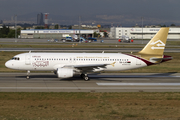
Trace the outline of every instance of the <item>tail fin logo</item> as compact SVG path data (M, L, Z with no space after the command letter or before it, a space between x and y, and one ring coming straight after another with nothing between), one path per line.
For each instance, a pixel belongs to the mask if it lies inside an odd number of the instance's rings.
M159 47L156 47L152 46L151 48L152 50L157 49L164 49L165 48L165 44L160 40L159 40L155 42L153 42L149 45L155 45ZM164 46L164 47L163 48L163 46Z

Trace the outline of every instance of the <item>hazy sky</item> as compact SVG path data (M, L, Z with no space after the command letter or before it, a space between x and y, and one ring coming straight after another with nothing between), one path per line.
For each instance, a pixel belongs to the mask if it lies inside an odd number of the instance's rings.
M180 13L179 15L180 7L180 0L0 0L0 19L4 19L12 16L16 14L19 16L22 15L31 14L29 13L34 13L36 18L37 13L43 12L43 13L47 12L51 15L68 16L66 17L77 16L82 16L82 18L88 16L95 16L96 19L115 22L121 21L118 23L125 22L137 22L141 21L140 17L144 16L144 22L154 23L163 22L161 23L169 22L178 24L180 20ZM90 19L93 21L93 18Z

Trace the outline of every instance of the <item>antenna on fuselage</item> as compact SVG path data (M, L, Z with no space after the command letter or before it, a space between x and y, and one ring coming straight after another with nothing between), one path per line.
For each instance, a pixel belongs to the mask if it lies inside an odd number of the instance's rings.
M101 52L104 53L104 52L105 51Z
M28 52L31 53L31 50Z

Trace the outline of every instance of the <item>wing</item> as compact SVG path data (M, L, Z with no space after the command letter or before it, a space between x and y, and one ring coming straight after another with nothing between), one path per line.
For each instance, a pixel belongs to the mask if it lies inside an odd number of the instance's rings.
M114 67L115 62L111 64L90 64L76 65L66 65L62 68L73 68L77 71L82 72L92 72L101 71L105 70L107 65L113 65Z

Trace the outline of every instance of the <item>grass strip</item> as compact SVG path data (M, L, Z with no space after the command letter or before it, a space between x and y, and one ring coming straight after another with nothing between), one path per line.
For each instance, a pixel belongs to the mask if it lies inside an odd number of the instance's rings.
M0 119L9 120L15 119L18 120L25 120L23 119L33 120L37 119L59 120L63 119L70 120L87 120L91 119L106 120L113 120L111 119L120 120L131 119L135 120L144 119L180 119L180 93L142 93L144 92L138 93L4 93L0 92Z

